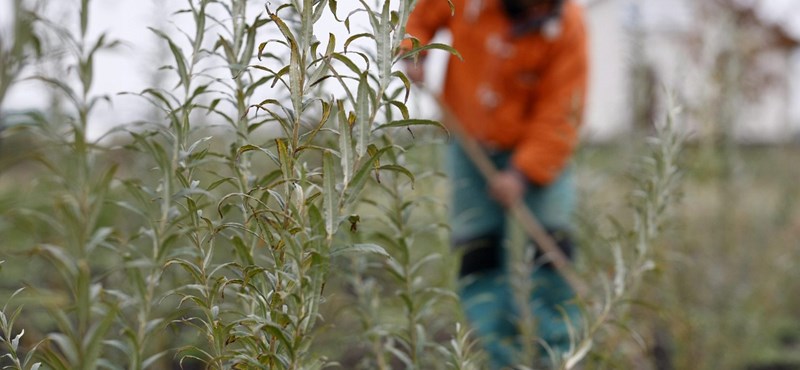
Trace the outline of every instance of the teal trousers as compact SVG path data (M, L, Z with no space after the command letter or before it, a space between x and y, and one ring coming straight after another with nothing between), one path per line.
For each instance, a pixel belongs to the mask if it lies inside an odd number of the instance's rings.
M451 192L450 221L452 229L452 238L455 248L472 240L493 236L497 241L496 251L500 254L498 265L462 277L459 292L466 317L489 357L491 369L503 369L511 366L519 361L528 362L524 354L519 353L520 346L516 324L518 313L508 279L509 267L503 245L508 239L508 224L505 210L489 196L487 182L457 143L449 144L447 151L448 170L452 185ZM569 345L567 318L574 325L579 322L579 310L571 301L574 297L574 293L564 279L551 267L534 268L531 278L534 284L528 307L537 321L537 335L556 351L565 351ZM523 200L546 229L569 234L576 202L576 192L573 167L569 165L555 182L545 187L529 184ZM489 157L498 169L508 168L511 157L511 152L492 152Z

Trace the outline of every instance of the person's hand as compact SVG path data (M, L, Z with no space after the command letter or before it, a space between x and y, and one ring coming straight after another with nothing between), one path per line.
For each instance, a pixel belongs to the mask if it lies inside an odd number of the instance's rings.
M415 61L412 59L405 59L405 74L413 83L418 84L422 84L425 79L424 61L421 57L419 60Z
M489 182L490 195L505 208L509 208L511 207L522 199L526 190L526 181L522 174L514 170L508 170L497 173Z

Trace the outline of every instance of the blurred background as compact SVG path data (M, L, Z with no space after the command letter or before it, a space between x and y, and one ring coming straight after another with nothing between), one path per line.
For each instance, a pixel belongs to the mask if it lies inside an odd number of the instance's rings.
M659 118L659 112L663 113L665 91L672 92L686 113L685 122L692 134L698 136L714 135L714 131L728 130L739 141L749 143L783 143L800 140L800 36L800 5L790 0L670 0L577 0L585 5L592 42L592 71L591 92L583 136L587 142L605 142L616 139ZM181 2L119 0L93 2L90 35L103 33L124 43L117 50L99 55L96 65L97 81L93 92L97 94L115 94L125 91L140 91L158 80L152 67L168 57L168 51L160 47L159 39L150 32L142 32L148 27L164 28L174 33L192 24L191 18L170 16L182 7ZM21 82L11 88L2 104L5 110L24 109L47 106L48 94L37 83ZM47 1L41 10L45 16L66 19L75 12L72 2ZM114 96L114 111L118 113L139 112L147 106L137 98ZM347 30L327 15L315 28L315 34L322 39L330 32L343 35ZM441 82L444 55L439 53L439 60L430 63L429 84L435 91ZM12 18L11 0L0 3L0 24L4 35L9 35ZM710 104L730 113L723 124L699 117L710 112ZM125 121L103 111L105 126ZM422 114L435 114L435 109L424 104ZM448 41L445 33L437 41ZM346 12L348 4L342 3L341 9ZM97 133L108 127L95 127Z
M581 251L577 266L583 271L602 270L615 263L605 243L600 241L612 225L610 219L628 217L627 201L636 172L631 164L640 156L647 137L673 106L681 107L676 125L690 137L681 160L684 172L681 201L677 203L658 251L659 266L645 280L638 302L625 321L626 329L636 334L624 340L608 339L598 344L606 355L594 357L586 369L731 369L754 370L800 369L800 191L797 187L800 175L800 4L798 0L584 0L591 38L591 88L583 131L584 144L577 158L581 191ZM180 38L179 30L194 27L190 17L172 13L184 7L183 2L143 0L93 0L89 34L122 41L116 48L97 55L92 96L108 95L111 104L101 104L93 113L89 128L91 137L100 137L112 129L155 114L149 102L120 92L137 92L152 86L171 87L176 78L156 69L170 57L168 48L146 27L154 27ZM18 205L20 194L37 176L22 156L30 142L18 140L7 129L0 136L0 260L15 260L11 252L21 250L31 237L3 216ZM15 126L20 112L46 112L59 103L58 93L28 76L59 70L64 52L45 49L48 61L26 68L0 97L0 129ZM75 23L77 1L39 1L38 11L48 19ZM22 264L2 270L0 303L32 273ZM10 0L0 0L0 40L12 40L14 19ZM438 118L435 103L423 94L414 94L410 105L417 116ZM434 90L440 85L446 55L434 52L427 76ZM314 33L323 40L329 32L345 35L342 24L323 19ZM253 1L252 18L263 11L262 3ZM436 194L444 194L442 183L432 186ZM434 249L446 252L446 243L442 242ZM340 0L341 12L346 12L349 5ZM366 25L354 24L354 29L368 30ZM430 217L445 219L441 210Z

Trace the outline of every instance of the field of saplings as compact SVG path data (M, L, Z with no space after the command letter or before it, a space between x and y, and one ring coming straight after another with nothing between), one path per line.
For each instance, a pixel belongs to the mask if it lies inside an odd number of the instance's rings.
M45 15L44 2L13 0L13 31L0 36L0 353L0 369L128 369L486 369L485 356L464 319L456 292L458 256L450 250L447 214L449 185L444 169L444 145L454 138L439 121L415 117L410 103L418 92L399 68L400 61L430 49L458 52L439 44L400 49L413 0L384 1L298 0L259 3L243 0L188 0L172 18L190 21L191 27L141 28L160 41L164 63L152 66L153 86L112 95L95 94L98 55L124 47L124 43L92 30L91 0L74 1L74 10L58 20ZM798 145L741 145L723 131L712 137L696 137L679 129L688 116L676 102L665 105L654 123L609 143L583 145L575 157L580 193L575 271L589 289L578 301L584 320L574 324L569 351L558 356L544 350L535 334L536 322L520 321L519 369L538 369L544 356L558 369L800 369L800 202L796 188ZM47 91L49 105L40 109L11 109L2 104L8 92L23 82ZM519 295L530 294L530 245L520 238L509 243ZM137 116L111 117L98 111L122 98L147 101L149 109ZM314 29L320 19L335 20L348 34L320 36Z

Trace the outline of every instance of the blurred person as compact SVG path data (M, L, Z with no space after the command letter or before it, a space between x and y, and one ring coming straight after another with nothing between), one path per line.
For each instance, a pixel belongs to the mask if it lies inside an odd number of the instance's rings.
M462 55L463 61L451 56L445 78L442 102L464 132L479 142L500 173L487 181L467 156L462 145L451 143L447 150L448 170L452 183L450 214L453 247L462 254L459 292L467 318L489 356L491 367L499 370L516 362L515 354L520 346L515 322L517 316L508 278L510 271L503 247L508 238L505 208L524 201L568 257L573 253L570 238L576 194L571 158L576 147L586 91L588 62L587 38L582 8L572 0L452 0L454 11L447 0L419 0L407 25L407 33L425 45L442 29L449 29L452 35L452 46ZM566 319L579 326L580 312L573 302L574 292L553 267L538 257L532 278L534 283L530 306L537 321L538 335L556 353L568 350L569 337ZM418 63L409 60L405 65L408 77L419 84L424 81L423 55Z

